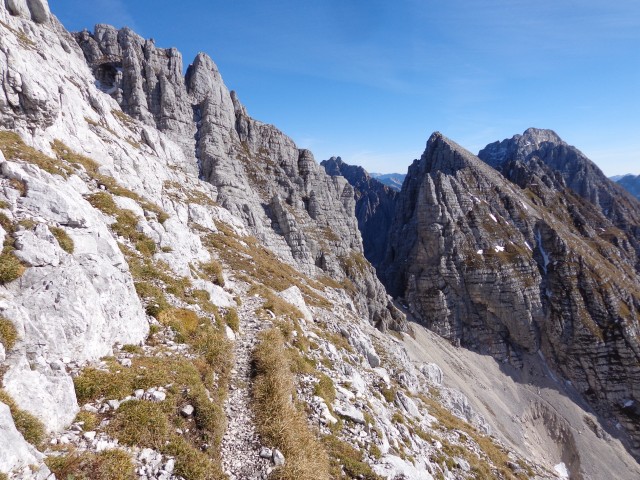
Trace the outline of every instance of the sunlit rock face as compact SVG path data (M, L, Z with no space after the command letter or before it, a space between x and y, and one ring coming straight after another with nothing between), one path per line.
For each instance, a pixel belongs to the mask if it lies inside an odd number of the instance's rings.
M640 308L640 281L636 267L638 203L609 182L601 187L598 170L550 131L528 131L520 149L507 142L488 147L481 153L486 163L438 133L430 137L424 155L411 166L398 201L385 261L379 271L391 295L402 297L425 325L449 339L518 366L521 353L538 353L599 410L620 422L631 436L634 452L640 447L636 408L640 375L638 331L638 312Z

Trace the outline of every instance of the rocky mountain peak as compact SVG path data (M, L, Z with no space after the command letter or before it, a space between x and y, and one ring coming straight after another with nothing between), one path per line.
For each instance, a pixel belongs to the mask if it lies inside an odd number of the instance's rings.
M39 480L72 477L164 479L206 480L210 478L358 478L467 480L473 478L638 478L640 469L628 453L640 450L638 419L638 277L628 230L617 229L605 214L567 187L561 174L540 157L506 162L503 174L440 134L433 135L422 158L414 162L400 194L384 187L366 172L337 158L322 165L275 127L251 118L235 93L228 90L213 60L200 53L183 76L181 54L127 30L104 25L71 36L51 14L43 20L44 1L0 1L0 371L0 478ZM402 307L416 322L408 336L406 315L394 306L363 252L375 262Z

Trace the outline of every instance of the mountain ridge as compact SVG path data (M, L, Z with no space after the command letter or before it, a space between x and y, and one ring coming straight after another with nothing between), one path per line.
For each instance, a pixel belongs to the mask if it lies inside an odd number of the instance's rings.
M554 296L578 291L569 274L561 275L565 250L587 254L576 274L597 305L619 311L623 326L608 325L605 313L592 324L568 318L585 342L576 342L587 364L594 356L588 341L600 330L604 338L593 347L617 361L596 365L587 382L603 382L607 402L620 402L630 416L635 408L623 377L630 372L624 335L631 335L637 304L625 296L629 313L622 312L620 298L634 278L626 263L631 251L610 243L626 234L611 230L599 240L589 222L611 222L548 180L530 197L492 168L441 135L434 135L399 201L408 209L403 216L417 235L410 239L404 226L394 230L398 251L407 250L416 261L389 270L388 274L416 273L406 314L425 324L420 302L441 306L452 290L422 291L423 282L449 282L464 253L475 261L458 272L470 291L458 304L472 313L473 329L453 313L428 319L443 336L435 338L416 324L413 341L405 315L394 306L365 257L355 215L358 192L344 178L326 175L308 150L300 149L278 129L250 118L235 93L227 90L212 59L199 54L183 77L179 51L159 48L130 30L98 25L93 33L68 34L41 0L14 0L0 4L0 239L4 241L0 269L0 472L14 478L110 478L114 470L124 478L207 480L211 478L383 478L394 479L545 478L604 476L635 479L640 469L615 437L625 438L600 417L571 400L572 388L551 371L565 354L567 379L584 371L560 345L572 337L570 328L544 336L537 327L536 287L526 281L545 277ZM599 277L613 281L594 288L591 272L602 256L620 249L616 278L606 262ZM450 346L444 337L489 353L507 363ZM390 192L384 187L364 211L373 215ZM475 228L485 253L480 257L465 225ZM539 247L533 254L525 246L504 242L521 238ZM488 274L503 297L482 289ZM476 220L457 214L477 203ZM472 309L476 303L492 307L484 317ZM546 211L552 201L559 202L557 219ZM513 313L533 316L527 329ZM518 282L523 283L530 306L521 301ZM426 255L422 247L444 250L438 257ZM524 182L532 172L522 166L517 174ZM536 225L528 225L526 207L535 215ZM601 370L608 365L615 372L607 378ZM540 345L549 364L537 354ZM448 227L453 235L437 236Z

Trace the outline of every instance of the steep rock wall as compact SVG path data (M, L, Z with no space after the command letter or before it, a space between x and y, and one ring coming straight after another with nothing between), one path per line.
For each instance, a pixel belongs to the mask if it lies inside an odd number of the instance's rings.
M453 341L518 365L521 352L539 353L602 413L621 423L632 437L631 447L637 456L640 438L635 410L638 400L639 370L638 313L640 309L640 281L634 267L635 257L629 238L593 206L567 188L560 189L551 172L542 176L523 165L513 165L513 175L522 179L527 188L511 183L491 167L440 134L433 134L424 155L412 165L400 195L386 259L381 270L385 284L393 295L402 297L425 325Z

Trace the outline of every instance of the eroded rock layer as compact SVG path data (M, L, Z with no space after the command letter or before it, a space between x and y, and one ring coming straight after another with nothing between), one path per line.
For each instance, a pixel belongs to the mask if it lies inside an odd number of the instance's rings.
M637 423L640 379L639 342L640 279L636 270L635 239L630 235L638 227L630 222L624 230L615 225L623 216L632 222L638 212L633 204L613 216L612 210L628 202L627 196L618 197L604 188L592 196L589 188L575 190L566 186L562 173L538 159L511 164L507 171L514 184L495 169L437 132L429 140L424 155L411 166L399 199L386 258L380 272L392 295L403 297L425 325L453 341L517 365L522 352L538 353L601 413L622 425L631 438L631 449L639 454L640 430ZM604 202L612 208L594 208L592 201ZM585 177L581 185L593 181Z

